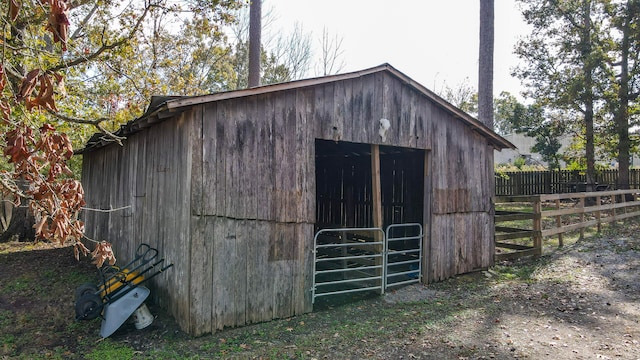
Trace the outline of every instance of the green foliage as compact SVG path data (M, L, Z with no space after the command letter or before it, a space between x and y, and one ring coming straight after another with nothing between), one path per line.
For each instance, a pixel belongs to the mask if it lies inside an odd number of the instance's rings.
M526 134L528 136L534 138L536 142L531 150L541 155L543 160L548 163L550 169L560 169L560 155L558 152L561 147L560 138L566 133L566 119L562 118L562 113L547 111L538 103L534 103L530 105L525 105L521 103L512 95L504 91L495 102L495 123L500 132L504 133L513 132Z
M525 62L513 72L528 89L525 95L542 108L547 119L549 112L568 131L580 138L569 157L568 163L584 163L589 178L595 170L596 160L606 160L636 151L638 138L626 139L632 125L638 122L638 100L640 69L637 65L640 59L640 37L636 36L640 18L640 4L636 1L581 0L573 1L519 0L522 6L524 19L533 27L531 35L521 40L516 48L516 54ZM560 126L551 126L540 136L551 139ZM540 149L551 155L556 144L547 140Z
M518 170L522 170L522 167L525 165L526 161L524 157L519 157L515 159L513 164Z

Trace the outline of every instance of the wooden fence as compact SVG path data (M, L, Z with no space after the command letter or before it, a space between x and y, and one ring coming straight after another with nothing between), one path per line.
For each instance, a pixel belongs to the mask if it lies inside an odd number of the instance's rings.
M523 171L496 173L495 180L495 191L497 196L531 195L540 194L553 194L579 192L583 192L587 190L586 176L584 172L569 170L558 170L556 171ZM596 177L593 189L597 191L606 190L617 190L618 169L609 169L607 170L600 170L596 172ZM629 174L630 188L635 189L640 188L640 169L630 169Z
M519 196L496 197L495 236L497 254L496 260L512 259L530 255L538 256L542 254L543 244L543 237L558 236L558 245L563 247L563 233L579 230L582 238L585 228L596 226L599 232L602 224L633 217L640 216L640 190L618 190L607 191Z

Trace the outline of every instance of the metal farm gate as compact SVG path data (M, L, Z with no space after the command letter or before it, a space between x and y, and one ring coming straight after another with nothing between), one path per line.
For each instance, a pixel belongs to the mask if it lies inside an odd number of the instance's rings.
M344 228L324 229L317 232L314 238L314 272L312 292L313 303L317 297L340 294L368 291L374 291L384 294L385 290L390 287L420 282L423 232L421 224L392 224L384 231L380 228Z
M404 285L417 282L420 282L420 275L422 272L421 262L422 256L422 245L423 232L421 224L415 223L409 223L407 224L399 224L389 225L386 230L385 271L384 281L386 289L390 287Z

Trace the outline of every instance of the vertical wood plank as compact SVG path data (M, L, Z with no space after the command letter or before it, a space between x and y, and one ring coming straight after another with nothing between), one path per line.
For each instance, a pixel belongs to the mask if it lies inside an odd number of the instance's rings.
M213 244L214 226L213 217L193 216L191 218L191 251L190 249L191 264L189 276L189 292L190 306L189 333L194 336L197 336L215 331L212 325L212 314L213 298L215 290L211 286L213 282L212 275Z
M190 170L191 176L186 178L190 183L190 187L189 206L191 214L201 216L203 213L203 201L204 193L203 189L204 183L204 171L203 171L205 160L203 156L204 148L204 141L207 136L204 133L203 122L204 104L194 108L193 118L190 126L191 130L189 134L190 151L191 155L190 159L187 159L191 165Z
M220 214L218 211L218 197L221 193L219 180L223 180L219 174L223 173L224 167L220 168L220 164L224 164L223 160L219 160L218 156L222 154L218 147L218 136L217 131L218 127L218 123L217 103L216 102L203 105L202 124L202 186L202 202L201 206L203 215L215 216ZM198 203L194 203L193 207L198 207ZM198 189L195 188L196 194Z
M291 256L289 254L293 249L287 240L294 236L292 230L293 224L276 223L273 228L274 232L272 236L274 237L276 248L270 250L272 259L274 288L273 299L273 318L283 318L293 315L292 307L293 303L293 282L294 276Z
M402 83L390 75L384 74L384 102L385 111L384 109L385 117L390 121L391 126L386 135L388 144L393 145L398 145L403 146L403 142L400 138L400 134L402 127L402 116L401 112L402 96Z
M350 129L350 141L361 143L368 143L366 129L367 131L367 123L371 120L364 117L364 109L363 78L356 78L351 80L350 79L351 84L352 94L348 105L351 110L351 118L347 119Z
M534 232L533 239L533 245L536 250L536 255L542 255L542 236L541 238L542 222L541 212L542 210L541 201L538 199L533 201L533 226L532 228Z
M256 153L257 173L255 174L257 183L256 187L257 191L257 218L263 220L275 220L275 211L274 207L275 201L275 148L274 119L275 115L274 110L274 102L271 94L267 94L258 98L257 111L259 120L257 124L256 134L257 149Z
M249 239L251 235L249 224L252 220L236 220L236 232L234 260L232 270L234 286L233 285L234 297L234 326L246 324L247 318L247 287L248 273L247 269L249 264L247 260Z
M173 139L173 145L169 151L172 155L172 169L170 181L174 183L175 192L166 192L171 194L170 205L166 216L173 221L173 226L164 246L172 249L173 254L181 254L180 259L173 257L174 267L171 273L171 283L177 283L176 290L172 294L178 306L177 317L185 318L186 324L182 326L187 329L190 325L190 291L189 280L185 281L184 279L190 279L191 256L190 199L191 188L193 147L190 139L200 138L200 130L198 118L202 116L195 108L183 113L176 125L177 129L167 128Z
M258 174L258 168L259 156L265 156L257 152L258 146L258 124L261 120L258 111L258 102L256 97L251 97L246 100L246 123L244 131L245 142L244 146L241 166L244 170L243 175L243 181L246 181L244 186L246 203L244 217L247 219L257 219L258 207L258 193L257 189L260 178ZM264 161L262 158L260 161Z
M226 218L216 218L214 245L213 277L214 303L212 315L214 316L215 328L221 330L226 326L235 326L235 301L234 297L235 279L235 273L234 275L236 256L235 246L236 238L236 228L234 220Z
M274 213L276 221L283 222L287 222L288 213L287 208L289 204L288 196L291 185L288 181L289 164L287 154L286 143L288 136L288 130L285 125L286 109L286 100L281 96L274 99L274 111L275 109L274 124L275 151L274 155L275 161L274 168L275 172L274 195Z
M378 143L377 129L375 132L374 129L374 125L379 122L377 118L379 115L375 113L375 104L379 101L376 97L375 88L376 85L375 76L371 75L368 75L362 78L362 121L358 133L360 133L360 142L365 143Z
M241 218L244 206L241 201L237 201L243 196L240 191L241 181L239 162L239 155L237 141L237 122L235 116L239 115L235 106L237 101L231 102L224 101L218 105L224 108L226 116L222 117L220 120L225 122L226 127L224 147L223 151L225 158L225 185L226 191L224 195L226 199L225 204L224 216L235 218Z
M562 216L557 214L556 219L556 225L558 228L562 227ZM558 236L559 246L563 246L563 234L559 232ZM559 210L561 205L560 200L555 200L556 209ZM600 213L599 210L596 214L596 216L598 220L598 232L600 229L600 225L599 221L600 217ZM598 198L598 203L599 201L599 196Z
M296 186L295 199L296 205L295 222L315 222L315 197L313 185L315 178L314 165L315 167L315 158L311 155L315 153L315 142L311 130L313 127L310 123L312 119L314 92L307 89L301 89L296 92L295 107L297 115L295 124L296 134L295 168L296 176L295 180Z
M246 319L247 323L254 323L269 320L273 310L271 301L272 301L273 290L272 273L268 260L269 250L269 242L267 236L269 236L269 222L261 221L252 221L247 223L247 234L248 238L247 247L247 284L246 309L247 315Z
M311 289L313 282L313 264L314 260L313 251L314 223L307 223L305 224L299 224L297 228L297 232L296 236L301 245L299 248L300 252L298 257L301 262L300 272L301 276L301 281L299 285L299 290L302 291L302 295L298 300L296 313L299 314L311 312L313 309Z
M215 206L215 210L213 214L220 216L226 215L226 202L233 198L232 189L227 190L227 161L228 155L226 150L228 146L226 133L231 131L231 127L228 123L228 112L225 105L221 102L216 106L215 131L215 159L216 163L215 168L215 203L210 203L210 206Z
M334 141L338 141L349 138L346 133L349 131L345 125L345 119L349 118L351 114L347 114L348 108L346 98L351 95L351 89L348 82L342 81L334 82L333 104L334 106L332 118L332 132L331 137Z

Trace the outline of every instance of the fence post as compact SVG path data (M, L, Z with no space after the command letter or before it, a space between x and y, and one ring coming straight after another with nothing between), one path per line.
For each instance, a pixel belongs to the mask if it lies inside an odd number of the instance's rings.
M595 216L596 214L597 226L597 232L600 233L601 229L601 211L599 210L597 210ZM599 209L602 205L601 196L596 196L596 203L598 207Z
M580 214L580 222L583 223L584 223L585 213L584 214L585 204L585 198L584 196L580 198L579 205L582 211ZM580 239L582 240L584 237L584 228L580 228Z
M562 217L561 215L557 215L556 218L556 226L559 228L563 227L562 226ZM558 234L559 247L562 247L563 245L563 234L561 233ZM561 205L561 203L559 199L557 200L555 200L556 208L558 211L560 209Z
M535 251L535 255L538 256L542 255L542 235L541 237L542 223L541 210L542 210L540 197L536 196L533 200L533 244Z

